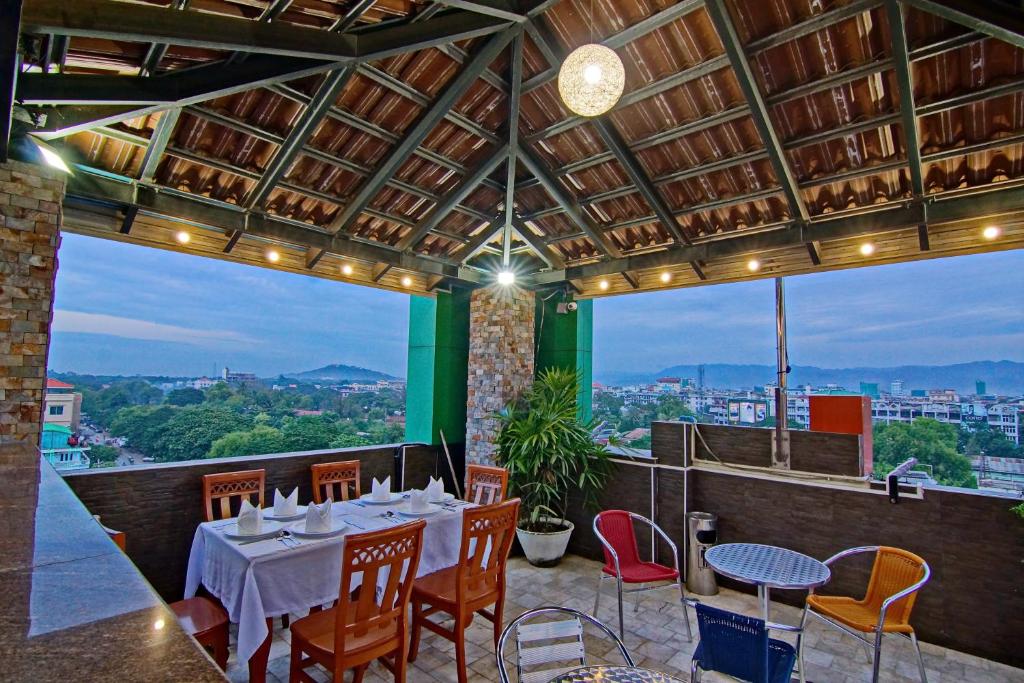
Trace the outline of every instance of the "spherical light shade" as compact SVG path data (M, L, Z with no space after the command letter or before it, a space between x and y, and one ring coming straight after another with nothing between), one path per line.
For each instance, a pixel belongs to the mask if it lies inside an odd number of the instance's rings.
M622 62L614 51L604 46L596 44L587 44L576 49L566 57L560 69L558 79L559 94L567 107L576 114L588 117L598 116L610 110L618 101L624 89L625 74Z

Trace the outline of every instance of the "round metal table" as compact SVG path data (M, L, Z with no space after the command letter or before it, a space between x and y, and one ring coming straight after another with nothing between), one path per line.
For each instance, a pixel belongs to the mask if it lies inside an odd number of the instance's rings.
M774 546L748 543L733 543L714 546L706 551L705 560L716 572L730 578L756 585L761 603L763 620L769 621L770 589L810 589L827 583L831 576L829 568L820 561L798 552Z
M549 683L683 683L680 680L657 671L627 666L585 666L562 674L552 679Z

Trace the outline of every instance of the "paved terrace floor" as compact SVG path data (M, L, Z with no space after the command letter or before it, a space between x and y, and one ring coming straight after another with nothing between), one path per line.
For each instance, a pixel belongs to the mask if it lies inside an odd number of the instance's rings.
M687 643L680 627L681 609L673 591L666 589L645 594L638 613L632 613L632 602L627 606L626 643L638 665L675 675L684 681L688 680L690 658L696 643ZM555 569L536 569L521 558L510 559L505 623L527 609L548 605L570 606L589 613L592 608L599 563L570 555ZM864 650L850 637L811 621L807 635L806 656L809 682L851 683L871 680L870 664ZM945 648L922 643L929 683L1004 683L1024 681L1024 671ZM453 644L424 630L418 660L409 668L408 683L452 683L457 680ZM467 633L467 659L470 663L470 681L490 682L498 679L494 658L490 623L478 617ZM883 651L881 680L887 683L918 683L916 662L909 642L897 637L887 637ZM271 683L288 683L290 636L277 619L267 680ZM702 599L715 606L750 615L759 614L755 596L723 589L718 596ZM587 641L588 658L594 663L617 662L617 650L609 642L594 636ZM614 586L606 582L601 605L601 619L611 626L616 621ZM798 609L773 602L772 620L797 624L800 614ZM364 676L365 683L393 682L392 676L376 661ZM238 665L232 652L228 673L232 682L248 681L247 667ZM704 674L703 682L734 680L714 674ZM325 671L317 670L313 675L324 682L330 680Z

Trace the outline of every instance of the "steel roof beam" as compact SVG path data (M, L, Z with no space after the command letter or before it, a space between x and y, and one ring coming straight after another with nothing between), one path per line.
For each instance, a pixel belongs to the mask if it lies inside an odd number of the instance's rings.
M484 249L486 245L504 230L504 217L500 216L495 218L482 229L480 233L470 239L458 253L457 257L461 264L465 264L471 259Z
M428 234L439 226L442 220L450 214L452 210L508 157L508 147L507 143L501 146L475 168L473 172L466 177L439 200L430 212L408 233L397 243L396 248L403 250L409 250L413 248Z
M356 0L351 6L346 9L345 13L341 16L330 26L328 30L334 32L343 33L353 27L365 13L375 4L376 0Z
M447 85L431 107L423 113L407 130L401 141L395 146L369 179L363 184L333 222L331 228L335 231L348 231L360 213L372 200L407 159L477 79L482 71L496 58L513 37L509 31L490 38L476 53L471 60Z
M902 7L897 0L885 0L890 30L895 70L900 98L900 112L905 150L910 173L913 193L916 199L923 199L925 192L918 126L913 93L913 86L905 22Z
M144 183L152 180L169 142L180 115L182 109L170 109L162 113L156 125L143 157L140 168L139 177Z
M538 179L545 190L594 244L598 250L608 256L615 258L621 256L621 252L569 195L550 174L540 161L521 143L516 153L518 157L532 174Z
M560 254L553 248L544 242L544 238L536 236L527 224L517 216L513 216L512 225L515 232L522 241L526 242L542 261L543 260L550 268L559 269L564 267L564 261Z
M155 73L169 46L165 43L151 43L148 48L139 70L139 76L147 76ZM190 0L173 0L171 4L171 8L181 11L187 8Z
M777 32L752 41L745 46L747 53L752 55L786 43L804 36L810 35L842 21L859 15L880 5L880 0L857 0L850 3L822 13L817 14Z
M1024 48L1024 14L1019 5L1007 2L968 0L902 0L906 4L928 13L934 14L952 22L957 23L1020 48Z
M18 49L19 45L19 25L22 8L21 0L0 3L0 162L7 162L12 123L12 118L20 61Z
M501 0L435 0L440 4L501 19L518 23L526 22L528 17L511 9L512 3Z
M512 241L516 176L521 94L522 88L524 35L520 29L513 40L511 52L510 71L509 126L509 134L507 152L505 196L504 201L503 258L503 266L507 268L510 262L510 250Z
M246 196L243 205L249 209L261 205L274 187L284 176L292 166L306 144L313 136L320 125L328 109L334 105L339 95L351 80L354 72L354 68L344 68L327 74L307 106L300 115L286 138L279 147L258 181Z
M751 110L751 117L767 150L774 171L786 196L791 214L794 218L806 221L809 215L799 190L795 176L790 168L781 142L772 124L765 101L760 92L748 59L741 46L740 39L724 0L708 0L705 6L718 35L722 41L741 89Z

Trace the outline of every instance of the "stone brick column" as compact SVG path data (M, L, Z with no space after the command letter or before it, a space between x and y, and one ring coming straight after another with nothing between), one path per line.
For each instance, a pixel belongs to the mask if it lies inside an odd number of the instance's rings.
M48 347L62 201L65 185L64 174L45 167L20 162L10 161L0 164L0 442L24 441L38 447L41 433Z
M497 431L497 421L490 416L504 407L530 385L534 376L534 352L535 296L533 292L512 288L487 287L473 291L470 303L470 315L467 405L466 463L494 463L494 441Z

